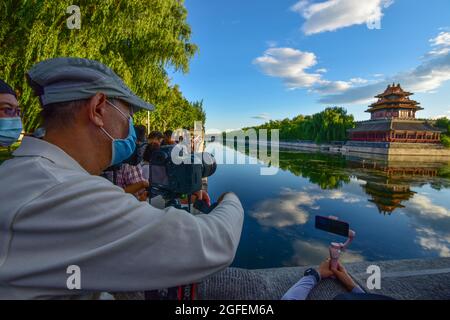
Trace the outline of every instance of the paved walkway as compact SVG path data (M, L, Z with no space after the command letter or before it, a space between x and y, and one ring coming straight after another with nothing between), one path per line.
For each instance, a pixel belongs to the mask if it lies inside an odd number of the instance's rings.
M450 299L450 258L434 259L404 260L377 262L361 262L346 265L347 270L358 284L367 292L386 295L394 298L411 300L418 299ZM236 268L229 268L207 279L200 284L198 293L200 299L208 300L215 299L240 300L265 300L280 299L289 288L301 278L306 267L295 267L291 268L285 268L254 270L248 270ZM338 294L346 291L337 280L328 279L321 282L311 293L308 299L315 300L326 300L334 298ZM369 276L366 272L368 265L376 265L380 267L382 272L381 285L381 290L370 291L366 286L366 281Z

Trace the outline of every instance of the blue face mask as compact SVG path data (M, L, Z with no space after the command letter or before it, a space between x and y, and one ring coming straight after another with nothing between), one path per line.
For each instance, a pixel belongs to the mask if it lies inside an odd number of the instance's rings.
M134 129L133 122L131 117L127 117L120 109L110 102L108 100L107 102L122 114L128 120L129 124L129 129L128 136L124 139L115 139L108 133L102 127L101 129L112 141L112 157L110 165L111 166L119 164L126 160L132 156L135 150L137 137Z
M22 122L20 117L14 117L12 118L0 118L0 146L7 147L11 145L18 140L22 131Z

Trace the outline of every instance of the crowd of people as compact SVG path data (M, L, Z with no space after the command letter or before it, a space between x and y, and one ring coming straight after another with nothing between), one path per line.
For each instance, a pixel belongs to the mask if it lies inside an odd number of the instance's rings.
M173 140L173 131L162 132L154 131L147 136L145 127L133 125L133 112L139 109L153 110L153 106L136 96L110 68L96 61L78 58L56 58L37 63L26 75L28 83L39 100L42 110L42 127L33 135L25 135L11 158L0 165L0 299L73 298L95 298L99 292L122 292L155 290L198 282L230 265L234 259L243 227L244 211L239 199L233 192L225 192L219 197L217 206L208 214L193 215L173 207L157 208L148 203L149 176L152 154L162 146L185 142L182 135ZM18 140L23 130L19 105L15 91L5 81L0 81L0 146L9 147ZM305 299L312 287L322 279L335 275L351 292L361 294L363 290L354 284L343 267L332 270L328 259L320 267L318 272L312 269L285 295L283 299ZM67 269L76 265L82 272L78 290L69 289ZM144 145L141 163L123 163L133 155L136 148ZM201 196L210 197L199 190Z
M106 169L102 175L116 185L124 189L125 193L133 194L139 201L147 201L150 195L148 191L151 182L150 171L151 161L153 153L159 150L161 146L165 146L178 144L182 144L184 140L183 136L179 136L177 140L172 139L173 131L168 130L163 133L159 131L152 131L146 136L146 127L142 125L135 125L134 129L136 133L136 149L135 154L131 157L137 157L131 160L132 163L126 162Z

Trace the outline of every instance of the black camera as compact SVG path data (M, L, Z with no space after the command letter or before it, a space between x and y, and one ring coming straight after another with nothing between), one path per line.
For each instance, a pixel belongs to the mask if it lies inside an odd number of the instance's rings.
M123 164L128 164L132 166L136 166L140 164L144 159L144 155L145 151L147 148L148 144L146 143L137 143L135 149L133 153L129 158L118 164L111 166L104 170L104 172L114 172L120 169Z
M207 152L193 153L189 152L186 146L182 144L163 146L158 150L153 152L151 156L150 176L152 192L155 193L172 195L191 194L202 189L202 178L211 176L215 173L217 166L214 156Z
M148 146L148 143L136 143L136 147L132 155L121 164L128 164L134 166L136 166L141 163L144 159L144 153Z

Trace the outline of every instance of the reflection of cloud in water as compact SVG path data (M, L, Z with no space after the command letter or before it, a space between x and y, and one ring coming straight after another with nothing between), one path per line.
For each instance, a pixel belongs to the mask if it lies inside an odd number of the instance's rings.
M294 255L289 262L286 262L286 265L297 265L301 266L312 265L317 265L329 257L329 249L328 245L315 241L304 241L298 240L293 242ZM364 261L364 257L360 254L356 252L349 250L342 253L340 261L344 263L348 263Z
M419 234L418 238L418 242L421 246L423 248L427 250L436 251L440 257L450 257L450 233L445 236L440 235L436 232L431 229L425 228L418 228L417 231Z
M257 205L256 209L249 214L254 218L258 220L258 222L264 226L281 228L294 225L304 224L308 221L309 215L307 211L299 206L313 206L318 197L317 195L311 195L303 191L299 192L291 189L283 189L282 193L279 198L265 200Z
M308 210L318 210L321 208L316 202L324 199L341 200L345 203L354 203L362 201L358 198L344 193L338 190L322 190L318 188L306 188L302 191L298 191L288 188L284 188L278 198L270 199L265 200L256 206L256 208L249 214L254 218L263 226L281 228L296 225L303 225L308 221L309 215Z
M410 206L408 207L416 212L415 213L425 216L432 219L450 218L450 210L444 207L436 205L432 203L431 199L422 194L418 194L413 197L409 202Z
M330 194L324 198L327 198L335 200L342 200L342 202L347 203L357 203L361 201L361 199L355 196L352 196L348 194L344 194L342 191L334 190L328 193Z
M351 182L357 184L361 186L365 185L367 182L367 181L356 178L351 178Z
M424 194L418 194L408 201L407 212L417 223L418 227L416 227L417 235L416 242L424 249L430 251L435 251L441 257L450 257L450 210L444 207L432 203L432 200Z

